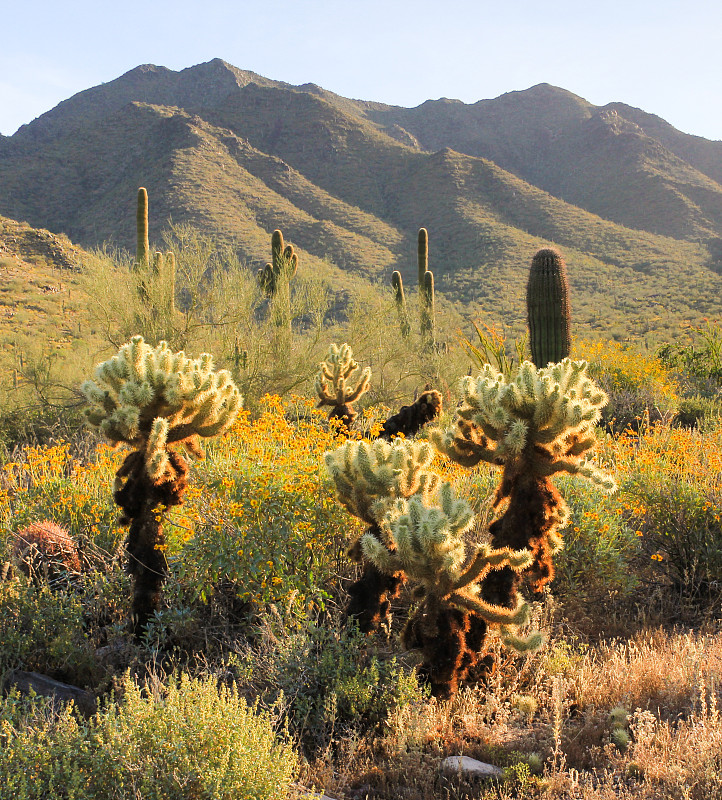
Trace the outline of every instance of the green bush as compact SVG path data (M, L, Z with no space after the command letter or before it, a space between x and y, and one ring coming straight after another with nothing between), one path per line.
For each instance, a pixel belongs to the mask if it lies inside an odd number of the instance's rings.
M426 692L420 687L414 670L399 664L395 658L386 660L369 653L365 637L354 628L339 629L332 626L321 626L308 618L282 619L265 618L261 636L255 647L238 658L233 665L241 686L245 685L260 696L264 705L278 705L284 710L290 731L304 744L310 754L327 746L335 736L347 729L357 731L372 728L384 722L390 711L423 698Z
M35 586L22 579L0 582L0 672L12 669L21 669L49 674L55 678L82 686L92 685L96 677L96 665L93 648L86 634L83 607L79 596L73 592L52 592L47 585Z
M722 594L722 495L718 488L700 486L691 481L671 476L661 485L653 479L649 480L641 475L625 489L637 502L633 520L640 532L640 539L646 559L652 562L656 573L666 581L681 598L704 605L718 601Z
M634 531L619 510L616 501L599 502L599 497L592 487L583 482L568 478L559 478L559 484L570 508L570 522L563 532L564 547L555 558L556 576L551 590L562 597L574 596L583 602L598 600L612 593L621 596L628 596L636 586L637 580L631 565L639 549L639 540Z
M102 712L88 722L80 723L67 707L55 712L49 703L37 699L25 700L12 693L0 709L0 800L32 800L51 797L58 800L122 800L190 800L194 798L276 800L287 797L288 787L297 767L297 760L288 741L275 735L270 715L250 706L232 690L217 686L214 678L192 679L183 676L171 680L167 687L142 687L127 678L120 704Z

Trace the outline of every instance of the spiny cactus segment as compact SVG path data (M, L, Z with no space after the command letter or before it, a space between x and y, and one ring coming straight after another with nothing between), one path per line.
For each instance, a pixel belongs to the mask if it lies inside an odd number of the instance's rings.
M553 249L541 249L534 255L529 274L527 288L527 300L528 322L532 360L537 367L546 367L549 362L556 363L569 356L571 345L569 287L566 266L561 254Z
M339 346L331 343L326 359L319 364L319 371L314 378L314 387L319 399L319 408L327 405L331 407L329 418L339 420L348 431L357 415L353 405L370 387L371 367L366 367L357 375L359 365L354 359L351 347L346 343Z
M173 353L164 341L154 348L137 335L114 356L96 367L94 378L80 387L89 404L85 412L88 423L114 444L123 443L133 448L117 472L114 499L123 511L120 524L130 524L126 547L129 556L128 569L134 579L131 615L134 632L140 636L160 602L160 591L167 572L167 565L163 551L162 517L165 509L182 503L189 466L188 459L174 448L180 444L189 455L203 457L199 439L217 435L228 429L241 407L242 399L227 371L214 372L212 355L206 353L195 359L187 358L183 352Z

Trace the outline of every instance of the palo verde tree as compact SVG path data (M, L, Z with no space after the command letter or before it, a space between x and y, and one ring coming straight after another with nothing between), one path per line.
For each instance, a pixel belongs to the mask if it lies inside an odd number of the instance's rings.
M437 447L451 459L468 468L484 462L503 468L494 507L500 509L504 500L509 500L505 510L490 526L491 544L496 549L529 550L534 557L528 573L533 589L539 593L554 577L553 554L561 545L560 531L568 521L568 508L551 479L554 474L567 473L585 478L606 492L615 491L615 482L587 458L596 446L595 426L608 397L586 374L587 362L566 360L537 369L531 362L523 362L514 378L505 377L490 365L485 366L477 378L465 377L461 384L462 395L453 426L445 431L432 431L432 438ZM517 608L520 574L507 566L490 575L484 583L482 597L487 602L509 608Z
M145 343L142 337L137 336L121 347L116 355L96 367L93 379L85 382L81 388L89 404L85 412L88 423L113 444L124 444L132 449L117 472L114 499L122 510L121 523L130 526L126 544L128 559L127 568L134 582L131 610L132 627L136 635L142 634L150 618L159 607L161 588L167 574L162 521L165 509L182 503L189 469L188 454L198 458L204 455L199 439L217 436L229 428L242 405L242 399L227 370L214 372L212 355L205 353L196 359L187 358L183 352L173 353L164 341L154 348Z

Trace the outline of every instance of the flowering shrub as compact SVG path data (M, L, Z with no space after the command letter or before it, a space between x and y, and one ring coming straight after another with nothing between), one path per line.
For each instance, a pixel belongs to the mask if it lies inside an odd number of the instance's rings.
M609 402L602 412L602 422L614 431L624 431L628 426L637 429L642 421L652 422L671 419L679 407L679 390L670 370L657 358L637 352L630 347L613 341L581 341L575 344L575 351L589 361L589 373L609 396Z
M342 564L351 518L339 509L322 465L322 453L336 442L324 423L324 415L312 406L312 401L301 401L302 414L295 408L298 421L294 424L287 417L290 405L268 395L256 420L242 412L228 436L209 448L207 462L197 470L200 487L190 491L184 514L175 517L181 540L178 545L178 575L192 582L201 598L206 599L220 581L232 581L241 600L258 603L281 602L293 595L299 600L324 594L330 579Z

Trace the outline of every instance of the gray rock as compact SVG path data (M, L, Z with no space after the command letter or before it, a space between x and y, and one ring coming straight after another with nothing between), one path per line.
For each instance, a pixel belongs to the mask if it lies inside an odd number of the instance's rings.
M500 778L503 774L503 770L499 767L464 756L452 756L445 759L442 763L442 769L453 772L460 772L485 778Z

